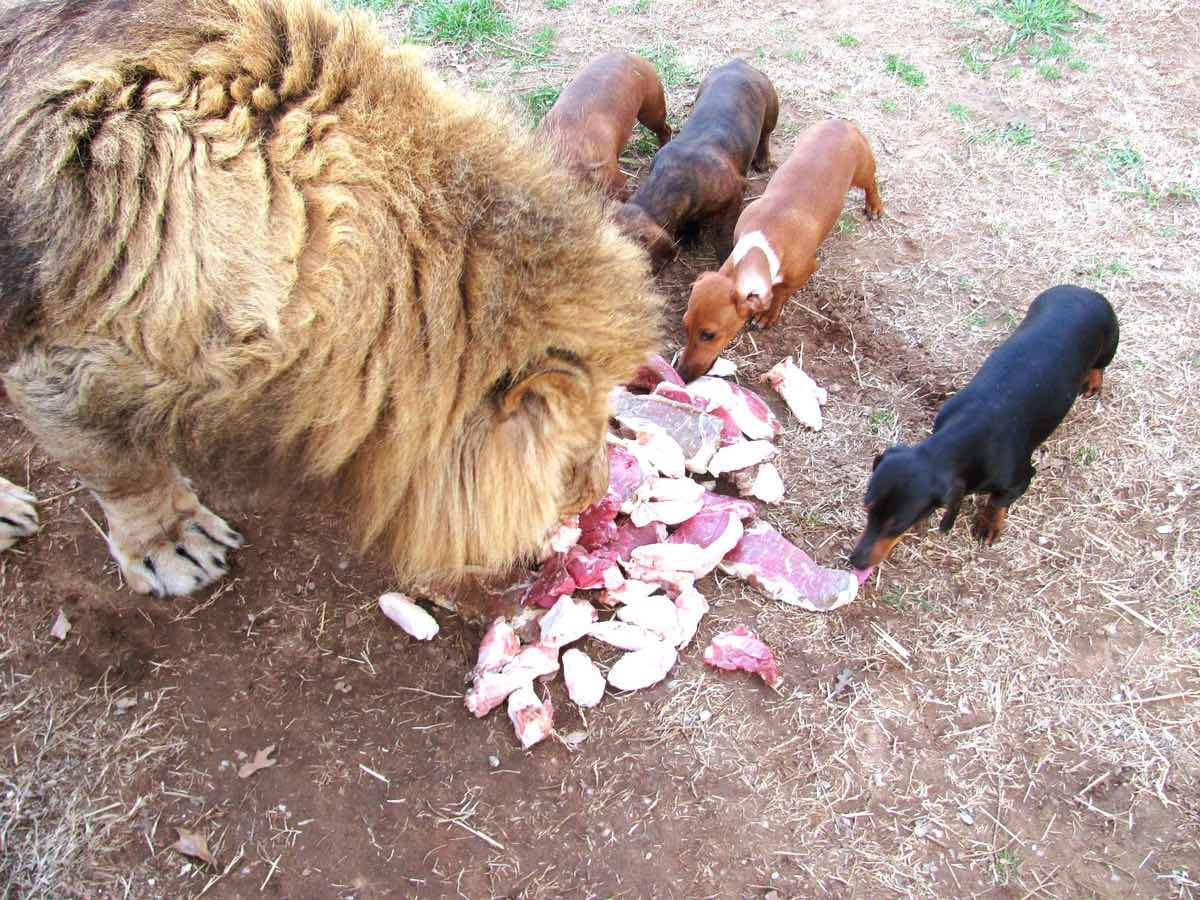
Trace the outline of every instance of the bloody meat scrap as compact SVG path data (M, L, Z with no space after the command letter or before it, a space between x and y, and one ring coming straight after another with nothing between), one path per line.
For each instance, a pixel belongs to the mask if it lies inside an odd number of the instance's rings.
M771 384L780 394L793 413L801 423L815 431L820 431L822 427L821 407L827 402L828 396L824 388L819 387L814 380L801 369L789 356L760 377L760 381Z
M779 668L769 647L742 624L733 629L717 635L703 653L703 659L708 665L727 670L741 670L758 674L769 687L777 686L781 678Z
M746 529L741 541L721 562L721 570L745 580L771 598L812 611L827 612L848 604L856 597L859 585L857 578L849 572L828 569L817 565L802 551L765 522L756 522Z
M641 366L628 385L631 388L649 391L654 389L660 383L666 383L682 387L684 383L681 378L668 361L659 354L651 354L646 363Z
M693 406L654 395L635 395L619 389L614 392L614 416L619 424L635 434L656 428L671 437L683 451L686 467L692 471L702 471L720 444L723 426L720 419L702 412Z

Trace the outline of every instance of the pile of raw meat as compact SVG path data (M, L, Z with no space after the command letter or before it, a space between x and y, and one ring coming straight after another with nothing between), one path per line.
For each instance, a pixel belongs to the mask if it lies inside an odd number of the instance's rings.
M710 607L694 583L716 570L741 578L771 598L814 611L831 611L854 600L860 583L852 573L822 568L769 524L758 519L754 499L775 504L785 495L783 481L772 462L780 423L759 396L737 384L709 374L685 385L669 363L656 355L627 388L614 391L613 406L618 432L609 435L610 486L601 501L565 523L550 537L540 567L524 594L522 612L512 620L497 619L484 636L465 705L480 717L507 700L508 712L523 746L530 747L552 732L553 707L533 689L562 670L570 700L584 708L596 705L608 687L624 692L648 687L666 678ZM709 665L756 672L772 687L780 677L769 647L741 626L716 638L703 654ZM788 358L764 376L806 426L819 430L825 393ZM605 675L576 643L587 638L625 650ZM718 477L733 483L741 498L713 492ZM732 365L722 360L717 371L734 372Z

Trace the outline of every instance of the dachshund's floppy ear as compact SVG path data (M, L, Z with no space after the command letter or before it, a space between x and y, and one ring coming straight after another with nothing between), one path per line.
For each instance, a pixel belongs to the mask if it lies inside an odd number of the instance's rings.
M965 482L960 478L956 478L941 498L941 503L946 509L938 527L942 533L948 533L952 528L958 514L965 490Z
M734 305L739 317L743 319L761 315L769 309L771 300L770 296L765 297L757 293L750 293L743 298L734 291Z

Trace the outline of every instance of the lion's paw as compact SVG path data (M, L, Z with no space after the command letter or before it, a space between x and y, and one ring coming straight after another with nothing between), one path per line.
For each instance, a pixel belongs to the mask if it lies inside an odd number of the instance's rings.
M242 546L245 539L222 519L197 502L194 508L179 518L170 529L140 538L132 533L119 534L115 526L108 536L109 548L130 587L138 593L153 593L159 596L182 596L204 588L218 580L228 572L227 553Z
M40 526L36 505L36 496L0 476L0 551L6 550L22 538L30 536L37 532Z

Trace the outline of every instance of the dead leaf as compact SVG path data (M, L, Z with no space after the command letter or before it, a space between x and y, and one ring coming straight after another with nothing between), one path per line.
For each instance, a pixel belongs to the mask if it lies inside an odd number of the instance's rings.
M72 627L70 622L65 615L64 611L60 608L50 631L50 635L59 640L65 640Z
M249 777L260 769L268 768L276 765L277 760L269 758L275 751L276 745L272 744L256 752L253 760L240 766L238 772L239 778L245 779Z
M209 850L206 837L200 833L177 827L175 827L180 839L171 848L184 855L198 859L217 869L218 864L216 859Z

